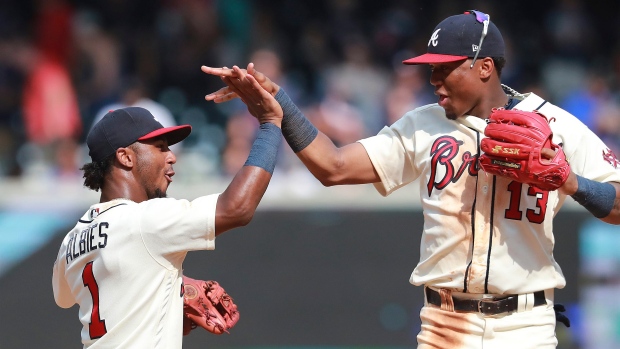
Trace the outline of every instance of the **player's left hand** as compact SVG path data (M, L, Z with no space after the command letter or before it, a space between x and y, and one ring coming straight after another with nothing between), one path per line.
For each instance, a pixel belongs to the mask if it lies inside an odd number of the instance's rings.
M210 281L196 280L183 275L184 295L184 304L183 335L188 335L194 328L201 327L212 333L216 334L229 333L229 330L236 324L239 319L239 313L236 305L233 300L221 286L215 281Z
M485 130L485 137L481 142L481 148L484 153L480 157L479 162L482 169L488 173L508 177L525 184L545 190L555 190L563 186L571 173L570 167L560 146L552 142L553 134L546 117L537 111L530 112L517 110L494 109L490 116L488 125Z

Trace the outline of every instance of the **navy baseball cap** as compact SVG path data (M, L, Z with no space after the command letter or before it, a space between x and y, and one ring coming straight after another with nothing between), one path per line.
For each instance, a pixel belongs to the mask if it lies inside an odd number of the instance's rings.
M86 140L89 150L89 155L94 162L98 162L115 153L118 148L126 147L140 140L146 140L161 136L165 136L169 145L175 144L186 138L191 132L191 125L183 125L164 128L148 110L140 107L127 107L114 110L107 113L92 129L89 133Z
M428 43L427 53L403 61L404 64L414 65L417 64L429 64L453 62L475 57L478 49L480 48L480 52L477 57L490 57L497 58L505 56L505 44L499 29L490 21L489 16L479 11L472 10L461 14L448 17L438 24L435 28ZM489 24L481 44L481 38L485 29L484 18Z

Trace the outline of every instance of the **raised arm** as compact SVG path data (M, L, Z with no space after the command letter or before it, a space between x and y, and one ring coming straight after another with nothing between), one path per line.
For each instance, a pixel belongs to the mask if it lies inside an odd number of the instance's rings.
M341 147L336 147L332 140L317 129L310 122L280 87L263 74L255 70L251 62L246 71L235 66L231 69L202 67L202 70L206 73L222 77L227 86L205 97L206 99L219 103L238 97L233 83L235 78L243 78L247 75L253 75L259 83L263 91L254 90L248 92L256 97L259 93L266 92L272 95L282 107L284 114L282 125L282 132L287 142L312 174L325 186L348 184L358 184L379 182L380 178L373 166L364 147L358 142ZM246 100L242 99L247 104Z
M332 140L317 129L304 115L291 100L284 91L280 90L275 97L282 107L285 115L282 128L284 137L291 148L314 176L325 186L348 184L359 184L379 182L380 179L364 147L357 142L340 147L336 147Z
M215 234L218 235L233 228L246 225L251 221L256 209L266 190L272 176L276 161L278 149L282 138L281 133L282 109L272 95L262 89L258 83L250 74L241 78L225 79L228 85L246 104L250 113L258 119L260 123L259 130L245 165L240 169L226 189L219 196L216 207ZM247 93L252 90L256 93Z

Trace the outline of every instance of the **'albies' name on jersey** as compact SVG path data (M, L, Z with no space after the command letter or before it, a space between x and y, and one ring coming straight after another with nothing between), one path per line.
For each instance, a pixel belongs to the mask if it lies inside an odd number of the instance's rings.
M72 234L67 245L66 256L66 262L69 263L80 256L100 248L105 248L107 244L107 240L108 236L106 232L109 227L108 222L101 222L89 225L88 227L79 232Z

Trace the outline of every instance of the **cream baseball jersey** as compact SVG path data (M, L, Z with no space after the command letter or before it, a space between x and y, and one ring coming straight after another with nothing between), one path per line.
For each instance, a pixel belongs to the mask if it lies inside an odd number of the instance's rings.
M566 195L561 195L556 191L547 192L503 177L490 175L479 169L477 161L481 152L479 144L484 135L486 121L475 116L464 116L454 120L447 119L444 110L435 103L411 111L389 127L385 127L375 136L359 141L365 148L382 181L374 186L384 196L419 178L421 202L424 218L424 227L421 238L420 259L409 280L412 284L434 286L461 292L500 294L520 294L565 286L565 279L553 256L554 237L552 220L564 202ZM562 146L574 173L599 182L620 181L620 165L617 158L603 142L574 116L532 94L527 94L513 109L530 110L538 109L552 121L550 125L554 133L554 142Z
M82 342L85 348L182 348L182 264L188 251L215 249L215 211L218 194L198 198L192 201L163 198L136 203L125 199L119 199L93 205L64 238L54 265L52 283L56 303L64 309L79 304L79 317L83 327L81 333Z

